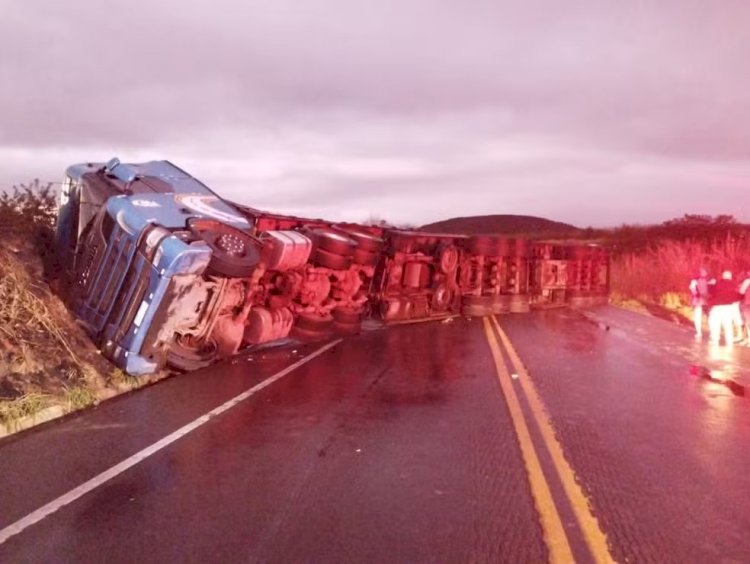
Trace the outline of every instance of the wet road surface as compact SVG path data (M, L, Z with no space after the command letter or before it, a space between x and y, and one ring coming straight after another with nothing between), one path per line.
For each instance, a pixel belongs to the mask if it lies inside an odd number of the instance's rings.
M480 319L410 325L370 331L336 345L175 440L0 543L0 562L163 561L489 562L598 561L742 562L750 560L750 474L750 398L737 396L727 386L698 377L689 369L697 365L747 384L750 348L716 349L693 341L689 330L607 306L586 312L555 310L498 318L498 326ZM319 349L320 344L259 352L207 370L177 377L106 403L88 412L0 441L0 537L27 516L69 492Z

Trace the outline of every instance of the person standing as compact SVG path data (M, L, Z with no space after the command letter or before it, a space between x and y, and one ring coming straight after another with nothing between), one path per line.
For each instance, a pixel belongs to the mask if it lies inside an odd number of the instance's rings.
M709 293L709 286L716 283L715 279L708 280L708 271L704 268L700 268L697 276L689 282L689 289L691 293L691 304L693 308L693 318L695 329L695 339L702 339L702 331L704 308L708 305Z
M724 334L725 344L732 347L734 343L734 328L735 312L741 297L739 293L731 271L725 270L712 289L709 301L711 308L708 319L710 334L710 340L712 344L719 344L722 330Z
M739 292L742 297L740 304L741 313L745 330L745 338L743 342L746 346L750 346L750 271L746 271L743 279L739 287Z

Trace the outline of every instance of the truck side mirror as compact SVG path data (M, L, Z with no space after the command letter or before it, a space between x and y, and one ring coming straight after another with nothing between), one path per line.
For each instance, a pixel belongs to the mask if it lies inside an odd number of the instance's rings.
M118 166L120 164L120 160L116 157L114 157L108 161L105 166L105 170L110 173L112 172L114 168Z

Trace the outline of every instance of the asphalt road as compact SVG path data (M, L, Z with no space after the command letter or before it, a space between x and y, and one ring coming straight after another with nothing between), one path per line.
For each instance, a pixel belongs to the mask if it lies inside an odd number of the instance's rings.
M716 349L693 341L689 330L606 306L586 313L554 310L488 320L457 320L372 330L321 351L321 344L265 350L204 371L176 377L74 416L0 441L0 562L179 562L234 561L267 562L500 562L579 561L750 562L750 447L750 398L737 395L749 380L750 348ZM734 389L715 380L723 377L738 383Z

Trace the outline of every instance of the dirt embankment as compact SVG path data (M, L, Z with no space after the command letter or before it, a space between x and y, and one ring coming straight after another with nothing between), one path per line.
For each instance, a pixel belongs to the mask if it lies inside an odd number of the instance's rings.
M154 378L134 378L115 368L101 356L89 338L45 281L42 260L35 243L22 238L5 236L0 244L0 436L14 432L51 418L94 404L102 400L152 381Z

